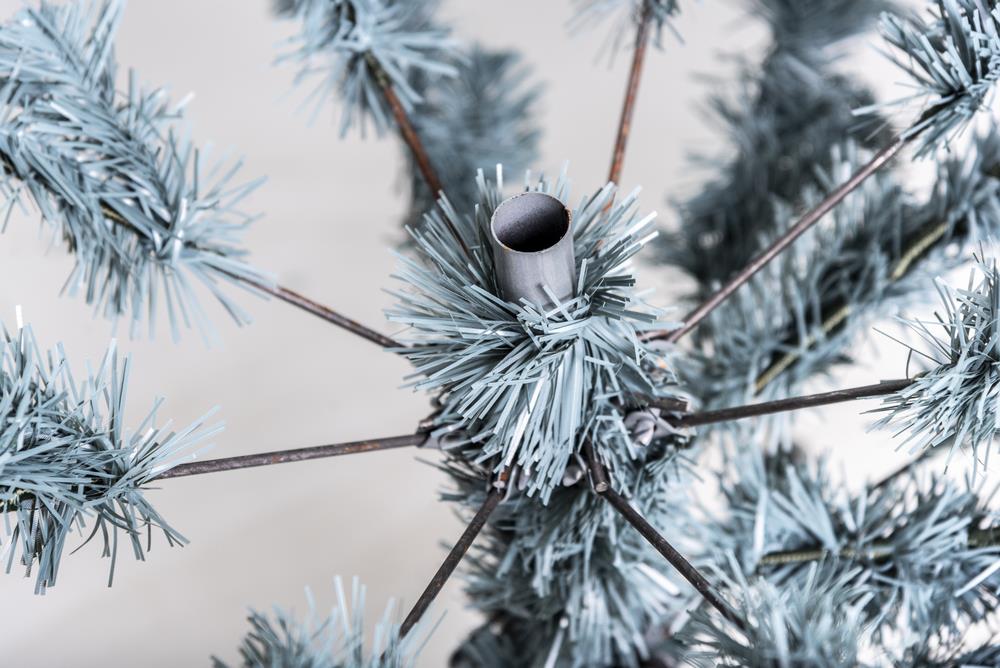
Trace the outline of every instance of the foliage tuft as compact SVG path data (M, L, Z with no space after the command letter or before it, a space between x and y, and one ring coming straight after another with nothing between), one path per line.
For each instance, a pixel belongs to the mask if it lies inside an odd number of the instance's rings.
M275 10L281 17L296 20L299 28L279 62L292 61L300 67L295 81L319 80L308 99L318 111L334 91L338 91L344 103L340 130L344 133L357 124L363 134L369 122L379 135L392 125L391 112L382 92L382 76L391 85L405 110L409 112L424 98L414 81L456 76L457 70L450 60L457 56L457 45L449 36L449 31L435 24L433 17L437 0L289 0L276 3Z
M220 302L238 324L250 319L222 287L245 279L264 284L268 280L243 262L239 239L251 219L238 208L239 202L256 184L232 185L239 164L220 172L185 138L178 124L182 106L171 106L163 89L142 90L131 75L125 95L116 91L116 66L112 44L121 16L121 2L111 1L98 4L79 2L58 6L43 2L37 9L25 8L0 28L0 191L9 201L9 209L30 200L77 260L64 289L71 294L82 292L98 313L110 318L129 317L134 335L146 317L152 333L157 312L165 308L175 340L181 324L211 331L197 297L198 284Z
M351 594L349 603L340 577L335 580L338 605L327 617L320 619L309 594L309 614L301 620L289 611L277 608L269 615L258 611L251 611L248 620L251 627L239 646L240 666L247 668L412 668L416 664L423 635L420 624L404 638L400 637L399 624L394 621L396 605L390 600L367 645L364 616L366 589L356 578L352 581ZM228 664L217 658L213 658L214 668L225 668Z
M893 61L911 77L918 91L914 96L927 100L926 108L920 119L904 132L904 137L921 136L918 154L926 155L939 145L947 142L965 127L976 113L987 106L1000 73L1000 4L995 0L927 0L928 17L901 16L887 12L882 19L881 30L888 44L899 53L890 55ZM898 102L907 102L914 97L910 96Z
M640 342L639 332L668 325L657 320L663 313L645 305L636 293L628 263L654 235L651 216L638 217L636 191L612 205L615 189L611 183L581 202L572 212L577 281L576 295L548 311L528 302L512 303L499 296L488 237L491 215L502 199L502 170L497 168L497 185L478 175L480 202L473 213L459 214L446 197L413 233L419 259L404 258L397 277L408 289L393 292L399 305L387 312L389 319L409 326L412 333L402 339L411 345L399 351L416 366L414 387L438 393L442 407L436 421L439 428L464 432L454 445L465 457L498 473L510 467L529 495L538 494L543 503L562 482L568 466L579 457L584 440L591 439L599 457L615 471L640 454L642 447L633 442L625 423L626 411L667 395L672 377L666 354ZM542 178L532 189L566 200L569 186L563 175L553 183ZM473 254L465 258L449 231L455 228Z
M28 576L34 568L37 594L56 584L59 567L69 535L80 530L86 542L99 537L103 543L103 555L111 558L108 581L111 585L121 534L137 559L144 559L145 544L151 541L153 528L161 531L169 544L185 544L186 540L166 522L144 495L143 488L176 462L179 454L218 432L221 426L202 428L206 417L178 432L170 431L170 425L155 426L158 401L143 421L131 432L123 424L129 369L128 359L120 361L112 344L99 367L80 382L75 381L61 345L45 354L39 350L30 329L22 328L14 335L0 329L0 510L3 514L3 537L0 546L7 573L17 563L25 567Z
M879 411L888 413L875 426L890 427L898 433L908 432L902 444L915 452L944 445L949 448L949 462L956 450L968 448L971 452L974 472L988 466L990 452L997 430L997 408L1000 396L1000 277L995 262L982 261L974 271L967 289L957 291L939 283L944 309L933 322L914 320L906 321L931 349L925 353L914 348L910 349L934 364L933 368L916 376L911 385L884 398ZM978 284L972 284L977 274L980 278Z

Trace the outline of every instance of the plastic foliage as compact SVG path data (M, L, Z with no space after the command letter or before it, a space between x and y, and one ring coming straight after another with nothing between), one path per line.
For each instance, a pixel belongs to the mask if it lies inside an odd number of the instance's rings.
M863 610L870 595L863 583L859 583L853 572L837 573L819 564L810 564L801 580L776 586L762 578L738 575L720 581L736 604L735 611L749 623L746 631L737 628L714 611L701 608L692 612L692 619L679 638L690 647L686 660L698 666L778 666L782 667L809 666L815 668L852 668L859 665L860 638L864 632Z
M918 374L911 385L883 399L883 405L875 410L888 413L874 427L890 427L898 434L907 433L900 447L908 445L913 452L941 446L949 447L948 462L959 447L971 450L973 471L988 467L990 451L997 429L997 409L1000 391L1000 277L995 262L981 261L974 271L967 290L956 290L939 285L944 309L933 323L909 319L908 324L930 348L927 353L911 347L913 352L929 360L935 366L924 373ZM978 273L978 284L973 284Z
M696 195L679 204L680 232L664 237L660 245L666 260L681 267L697 279L700 294L707 294L750 261L785 220L776 218L779 207L798 208L806 191L821 185L816 174L831 171L831 153L850 139L865 149L878 149L884 138L876 118L855 116L854 109L872 104L874 97L862 85L834 71L830 63L836 53L832 48L821 48L870 27L882 2L753 0L749 7L769 23L774 40L763 61L741 63L736 94L729 96L714 95L708 100L720 133L732 146L723 159L710 155L697 155L697 160L717 173Z
M976 668L1000 665L1000 646L994 639L968 650L959 647L935 647L921 646L918 651L905 657L894 665L902 668L916 665L920 668Z
M925 479L903 476L879 487L852 491L830 476L824 458L809 466L796 451L766 455L751 451L735 459L733 468L740 472L722 480L724 509L717 522L705 527L704 561L730 578L762 576L781 592L801 587L812 575L810 566L823 559L826 570L838 577L847 576L868 590L867 601L858 614L869 639L902 638L907 642L935 640L936 644L960 643L968 626L996 610L998 600L1000 543L997 539L998 514L989 508L994 494L934 476ZM720 563L718 555L733 555Z
M390 601L374 630L374 635L366 642L364 611L366 604L366 588L355 578L352 582L349 602L341 578L335 578L337 605L327 617L320 618L308 589L309 613L301 620L291 612L276 607L270 615L253 610L248 617L250 629L239 645L240 666L251 668L407 668L414 667L425 635L422 623L403 639L399 635L399 624L394 621L397 611L394 602ZM229 664L213 656L213 665L217 668L224 668Z
M865 182L823 221L756 276L713 314L705 325L713 336L693 354L680 361L679 370L685 387L712 408L744 403L755 397L768 398L791 395L802 382L846 359L846 342L858 332L867 309L873 313L899 295L889 276L900 260L899 239L922 228L924 218L911 215L913 202L889 174L876 174ZM838 149L827 159L832 171L815 173L819 185L799 195L806 205L823 197L827 185L837 183L865 159L867 154L849 145ZM776 230L792 223L797 210L777 202L773 206Z
M893 9L898 4L890 0L744 0L744 4L756 15L764 18L771 28L775 51L787 51L816 58L823 63L830 55L817 52L831 44L861 33L870 28L874 19L882 12Z
M103 556L110 557L109 580L110 587L122 536L136 558L142 560L154 528L162 532L169 545L182 544L187 541L169 525L144 496L143 490L157 475L177 462L179 455L219 431L222 426L202 427L208 415L179 432L171 432L169 423L159 428L155 424L159 400L135 430L127 430L123 423L129 371L128 359L120 361L112 344L99 367L79 383L74 379L61 345L46 353L39 350L30 329L22 328L14 336L3 329L0 337L0 503L4 540L0 542L0 551L7 573L17 564L24 567L28 576L35 570L36 594L56 584L59 567L69 535L79 530L87 542L97 537L103 542Z
M0 28L0 189L11 207L30 201L75 256L75 266L64 288L70 295L81 291L97 311L109 318L129 317L133 335L146 317L152 333L157 311L166 310L175 339L182 324L211 331L197 295L199 285L221 303L238 324L250 321L225 288L244 279L267 281L243 262L239 239L251 219L237 208L241 199L256 184L232 185L239 164L220 172L183 136L178 123L182 106L171 106L163 89L143 90L131 76L126 93L117 92L113 41L121 16L121 2L53 4L44 2L37 8L25 8Z
M442 407L435 420L438 428L464 432L453 447L463 450L463 456L498 473L511 467L528 494L547 501L588 438L613 473L641 454L642 447L633 443L625 424L627 410L671 393L672 376L665 353L641 343L637 334L647 328L670 326L658 321L663 313L645 305L634 289L635 280L629 272L629 262L655 234L652 227L653 214L640 218L637 212L637 191L612 204L615 190L611 183L583 200L572 212L577 282L576 296L548 310L524 300L515 304L499 296L489 243L491 215L502 199L502 170L497 166L497 184L478 174L480 201L474 212L459 214L446 197L413 233L418 258L403 257L397 277L409 289L393 291L399 304L386 312L389 319L411 327L401 335L409 346L398 351L415 365L413 387L437 393ZM554 183L543 178L530 188L567 201L569 184L563 174ZM449 226L460 234L473 256L467 259L450 234Z
M788 396L811 377L850 360L849 346L877 318L924 300L930 278L963 264L977 243L1000 233L1000 138L993 127L973 141L965 155L942 161L930 196L920 202L900 188L892 174L882 172L870 178L829 216L713 315L709 323L712 348L685 359L680 369L686 387L713 406L725 406L759 397ZM832 156L833 172L817 175L821 185L802 196L806 206L852 172L867 156L848 147ZM796 212L780 206L778 227L790 224Z
M466 54L452 60L458 75L450 78L437 78L424 85L424 101L418 105L412 119L416 130L452 204L458 211L471 211L478 200L478 188L470 175L502 163L512 173L522 173L537 159L540 130L537 123L537 106L541 85L532 82L532 71L515 52L497 51L475 46ZM409 152L412 201L409 223L417 226L423 214L433 208L438 193L432 193Z
M918 155L926 155L939 145L947 142L964 128L977 111L986 107L991 98L995 81L1000 77L1000 6L996 0L926 0L928 16L922 18L888 13L883 16L881 30L886 41L895 51L889 57L911 77L918 93L896 102L905 103L916 97L926 100L925 110L919 119L903 133L904 138L920 136Z
M877 1L833 0L790 2L786 0L748 0L748 7L769 25L773 40L762 63L742 62L739 93L710 100L721 130L732 147L724 159L698 155L700 163L718 172L702 190L679 205L679 232L664 235L658 249L666 262L679 267L696 280L695 298L704 298L743 267L770 241L844 178L889 138L878 118L855 116L854 109L872 104L873 95L859 83L833 68L840 41L867 30L887 3ZM747 402L756 396L786 396L801 381L847 359L847 344L889 296L897 295L889 266L909 277L912 266L922 267L927 247L936 258L941 248L932 243L903 260L897 234L905 230L919 231L911 216L913 202L885 169L820 225L718 309L698 330L697 364L680 369L685 386L709 408ZM782 429L758 429L758 434L783 438L788 415L766 420Z
M339 92L344 104L340 131L345 134L355 124L363 132L370 121L379 135L392 125L391 112L384 98L380 76L390 83L404 109L410 112L424 97L414 83L415 78L425 81L429 78L456 76L457 71L451 60L457 56L455 41L449 38L449 31L436 25L432 18L438 2L423 0L281 0L273 5L279 16L294 19L299 25L298 31L288 44L289 50L279 57L279 62L291 61L299 65L296 83L314 79L318 81L308 101L318 110L334 91Z
M615 16L612 38L615 51L622 43L629 43L634 35L634 26L640 22L647 12L653 28L654 44L662 48L662 35L664 27L670 28L670 19L679 14L680 8L677 0L574 0L575 12L570 21L571 27L581 27L599 22L609 16Z
M548 505L543 507L514 488L470 551L466 591L473 605L487 620L456 653L456 667L506 666L637 666L653 652L647 641L647 629L678 616L698 596L645 540L606 501L594 493L582 470L553 492ZM682 551L693 551L700 535L699 527L676 509L690 503L687 495L690 476L676 454L678 443L667 437L651 445L645 462L633 462L618 475L626 479L632 504ZM457 492L444 495L445 500L461 502L470 514L483 500L485 492L480 473L455 460L446 469L459 486Z

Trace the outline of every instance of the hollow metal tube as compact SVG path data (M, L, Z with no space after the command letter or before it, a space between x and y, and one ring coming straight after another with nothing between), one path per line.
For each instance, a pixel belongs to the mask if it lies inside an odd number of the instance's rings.
M504 299L517 302L523 299L541 308L554 306L553 297L561 302L571 299L575 296L575 262L570 212L560 200L548 194L537 192L526 192L505 200L495 210L490 223L492 249L498 284Z

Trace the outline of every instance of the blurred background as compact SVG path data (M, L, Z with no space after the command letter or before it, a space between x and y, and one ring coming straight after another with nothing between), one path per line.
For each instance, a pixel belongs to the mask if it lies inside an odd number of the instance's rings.
M0 579L3 666L155 666L208 665L210 655L233 660L249 607L308 609L304 589L310 588L321 611L332 604L334 575L359 576L368 587L368 618L375 619L392 596L406 609L417 597L464 525L436 496L446 479L432 467L437 452L396 451L166 481L149 495L163 514L192 544L176 549L156 540L145 564L121 552L113 589L106 586L107 565L96 542L64 560L58 585L43 597L16 571ZM395 260L391 254L407 204L401 145L395 140L337 136L338 103L332 101L311 124L302 108L303 90L292 90L293 69L272 64L293 25L273 19L267 0L130 0L117 43L122 76L132 67L146 85L169 85L174 100L194 92L188 111L195 141L245 159L244 178L269 177L248 203L263 216L245 238L253 264L274 273L279 282L390 333L382 317ZM82 300L58 296L73 261L41 228L35 215L14 215L0 241L0 320L11 327L19 304L44 348L63 340L71 360L98 362L112 336L134 358L129 401L133 425L159 395L168 399L160 414L184 425L217 404L227 427L207 456L223 456L408 433L428 411L428 399L401 387L408 365L376 347L282 303L243 299L256 322L243 330L230 325L219 308L211 311L223 344L208 348L194 331L175 344L164 330L155 341L133 340L92 315ZM725 141L705 107L706 96L739 85L732 55L756 60L767 41L763 26L738 0L687 3L675 27L679 35L648 54L622 184L626 190L642 184L644 209L657 211L668 226L677 223L668 200L689 195L710 172L694 166L690 153L725 156ZM542 102L542 158L535 171L555 172L567 160L576 198L603 185L630 58L626 51L609 60L607 25L572 36L565 26L573 11L569 0L484 2L444 0L440 18L462 39L521 51L545 87ZM829 450L859 482L902 461L884 434L867 435L858 403L805 414L797 427L804 445ZM442 666L460 637L477 625L455 577L431 611L443 620L422 654L421 666ZM906 351L886 339L857 352L863 362L829 381L830 388L901 376ZM848 45L842 67L863 75L886 100L900 95L895 72L875 50L872 37ZM653 302L669 304L686 286L668 271L648 266L639 271L645 286L657 288ZM20 0L0 0L0 15L5 19L22 6Z

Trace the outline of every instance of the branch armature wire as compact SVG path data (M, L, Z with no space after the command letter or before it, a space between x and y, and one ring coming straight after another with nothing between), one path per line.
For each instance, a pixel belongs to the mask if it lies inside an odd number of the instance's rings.
M683 414L666 418L674 427L689 427L741 419L832 404L859 399L888 395L910 386L914 381L910 379L899 379L861 386L796 397L708 411Z
M492 486L484 502L451 550L426 587L404 620L400 628L400 636L404 637L419 621L441 590L486 524L490 516L503 499L504 491L496 486Z
M227 471L278 464L299 462L322 458L422 445L427 439L427 435L423 433L406 435L319 446L300 448L182 463L175 466L154 477L153 480L157 480Z
M721 598L708 580L689 562L623 497L609 484L607 473L596 457L592 446L588 440L584 447L593 485L595 492L601 496L653 546L696 590L706 601L721 613L723 617L741 629L746 627L746 622L737 616L727 603Z
M644 4L636 31L635 46L620 118L607 181L619 184L624 162L626 146L630 133L647 46L652 19L652 11L650 7Z

